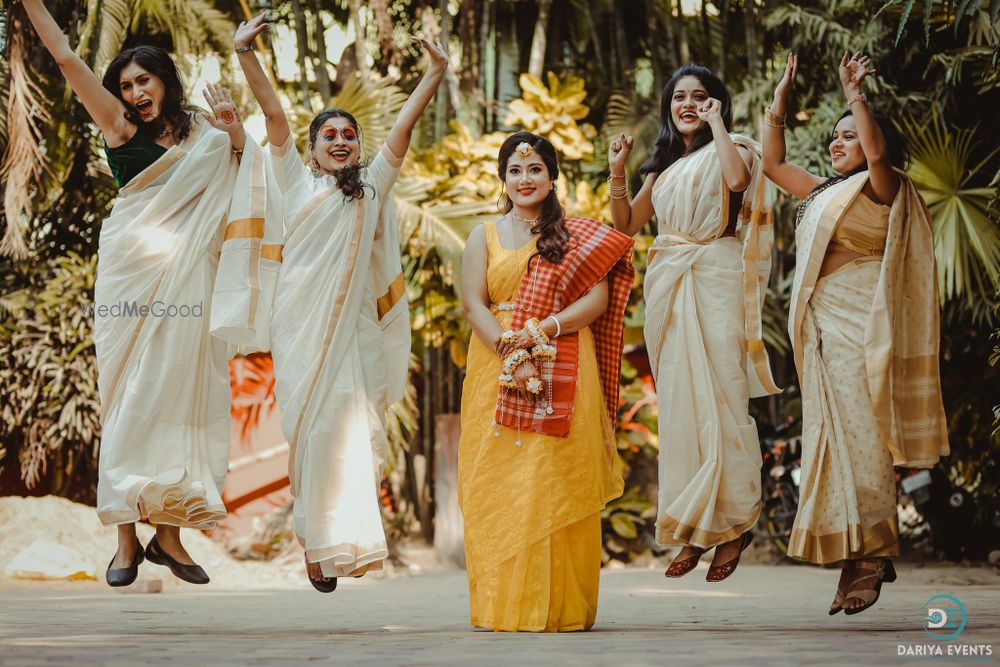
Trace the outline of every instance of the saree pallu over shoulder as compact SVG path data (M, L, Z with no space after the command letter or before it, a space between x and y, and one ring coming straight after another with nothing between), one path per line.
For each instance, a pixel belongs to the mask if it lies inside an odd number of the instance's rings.
M588 327L593 333L603 392L611 424L616 424L623 343L624 312L635 274L631 259L633 242L631 238L595 220L580 218L566 218L565 223L570 235L569 247L560 264L549 263L539 256L533 257L521 283L511 326L516 329L533 317L541 320L563 309L577 300L606 277L609 281L609 301L607 311ZM561 335L553 341L558 352L552 366L552 414L537 409L534 400L517 392L501 392L497 405L496 422L510 428L564 437L569 434L578 374L578 333Z
M886 245L872 307L865 329L864 347L867 382L877 420L896 466L930 467L950 452L940 384L939 357L940 327L932 227L926 206L910 179L900 173L901 185L890 211ZM800 380L803 367L803 336L808 302L816 287L821 265L834 230L847 209L868 181L868 172L862 172L824 190L813 199L796 231L797 269L792 291L789 331Z
M749 414L749 397L777 392L762 336L760 313L769 275L772 230L758 144L736 134L731 139L751 155L751 183L741 196L730 195L714 142L672 164L653 184L652 200L660 231L651 249L644 284L646 311L644 334L657 391L659 428L657 542L711 548L740 536L756 522L760 511L760 452L756 426ZM735 218L735 236L725 234Z
M273 170L262 149L253 140L248 140L244 149L233 194L220 257L210 320L210 330L213 335L241 348L243 353L268 350L270 346L270 319L276 281L282 257L283 237L281 202L274 180Z
M653 191L660 233L649 251L647 266L652 267L657 256L670 248L675 256L666 271L674 276L659 282L672 286L663 296L669 313L678 278L697 262L707 244L722 237L736 205L726 185L714 142L698 151L675 162L657 178ZM751 398L780 392L773 379L768 352L763 340L762 310L770 275L774 233L766 179L763 175L760 144L745 136L734 134L730 136L735 144L749 150L752 159L751 180L736 211L736 235L741 244L744 320L748 374ZM658 348L664 341L657 335L650 342L652 348ZM662 334L666 327L657 329Z
M229 446L229 394L225 344L210 337L205 313L210 310L216 262L237 170L228 136L198 119L189 138L169 150L122 189L109 217L102 223L95 295L95 337L103 424L98 491L98 513L104 523L129 523L147 515L154 522L209 529L226 513L219 494L226 475Z

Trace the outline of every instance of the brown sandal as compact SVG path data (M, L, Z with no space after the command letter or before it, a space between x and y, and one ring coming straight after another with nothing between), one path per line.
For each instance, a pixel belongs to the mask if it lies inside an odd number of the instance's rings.
M749 530L740 536L740 544L739 551L735 558L721 565L711 565L706 576L706 581L715 583L720 582L732 575L739 563L742 553L749 547L753 540L752 532Z
M861 607L849 608L844 608L845 614L852 615L862 612L874 605L879 599L882 583L893 583L897 577L892 561L887 558L879 558L873 562L866 560L860 560L856 562L855 568L859 570L867 570L871 573L857 576L852 582L844 603L852 599L860 600L864 603ZM875 578L874 587L857 587L858 582L869 582Z
M834 615L838 613L842 610L851 582L851 576L854 570L854 561L844 559L842 567L840 579L838 583L834 600L829 610L829 615Z
M669 578L678 578L687 574L695 568L702 556L707 550L687 545L687 547L696 550L695 554L681 560L674 559L665 572L665 576Z

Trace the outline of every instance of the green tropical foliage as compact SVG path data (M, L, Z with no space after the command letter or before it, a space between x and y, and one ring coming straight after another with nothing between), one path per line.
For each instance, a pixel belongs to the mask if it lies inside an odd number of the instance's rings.
M723 77L734 93L735 129L755 137L787 50L798 52L801 66L787 134L789 157L815 173L829 175L826 138L845 105L837 84L836 63L844 50L865 50L878 65L868 93L870 104L893 119L906 136L912 156L910 175L926 200L933 218L942 310L942 376L952 443L951 476L972 493L985 522L995 518L998 472L1000 370L987 360L998 317L993 304L1000 268L997 193L1000 158L994 118L1000 99L1000 0L810 0L788 4L769 0L608 2L604 0L545 1L505 0L322 2L91 0L45 2L87 63L99 72L122 47L151 42L172 49L185 72L218 53L223 80L231 83L245 118L257 110L229 67L233 24L266 7L272 10L279 32L294 38L294 64L290 73L266 39L256 46L285 101L298 139L317 110L336 104L359 117L367 156L375 152L421 72L419 51L404 38L411 33L438 35L448 44L454 68L414 133L413 144L392 195L403 238L414 337L410 395L393 410L383 504L394 533L432 532L435 415L458 411L468 332L457 296L457 278L464 242L472 227L495 216L501 189L494 160L505 134L521 128L546 134L562 154L559 196L570 213L610 221L604 156L610 138L622 132L637 136L628 172L635 175L659 131L659 92L675 68L691 60L707 65ZM0 488L87 497L92 491L99 425L89 321L67 304L89 301L99 228L116 195L97 132L15 7L10 53L0 65L0 173L4 202L0 225ZM623 370L618 445L626 470L627 494L603 513L606 552L622 561L650 547L657 450L656 406L642 346L643 300L641 281L653 224L636 238L637 279L626 314L628 361ZM775 255L764 330L783 395L754 401L753 410L763 430L800 410L785 328L794 256L794 200L779 192L774 201ZM244 398L235 415L251 428L270 396L266 362L250 360L233 372ZM331 48L340 33L350 36L339 55Z

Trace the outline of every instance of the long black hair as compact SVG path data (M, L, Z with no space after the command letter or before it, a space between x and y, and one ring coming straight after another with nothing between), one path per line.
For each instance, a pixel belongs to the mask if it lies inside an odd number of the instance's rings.
M365 185L361 178L361 171L366 165L362 164L359 155L359 161L355 164L346 166L338 170L335 174L336 184L343 193L347 201L364 198L364 192ZM353 115L343 109L333 108L321 112L311 121L308 134L310 152L314 145L320 129L326 121L336 117L346 119L359 135L359 147L361 142L361 128Z
M565 225L565 212L558 199L554 185L542 204L542 211L538 221L531 229L531 233L540 235L536 242L537 254L550 263L560 263L565 254L569 240L569 232ZM554 146L544 137L525 131L520 131L509 136L501 145L498 156L498 176L504 184L509 159L520 143L528 143L541 159L551 180L555 181L559 175L558 158ZM509 196L503 194L502 212L507 213L513 209L513 203Z
M193 114L197 109L189 104L175 63L166 50L157 47L144 45L128 49L118 54L109 65L101 82L104 87L125 104L127 120L140 128L145 124L135 107L125 102L120 89L120 73L129 63L134 62L161 80L164 86L164 97L158 117L147 124L156 132L169 126L172 130L176 139L181 142L189 135L193 124Z
M886 143L887 152L890 164L898 170L905 170L909 162L909 154L904 137L894 124L884 115L872 109L868 109L870 114L881 132ZM852 176L868 169L868 164L866 159L864 162L847 174L838 174L828 179L819 185L802 201L796 212L796 226L800 223L808 206L816 196L826 189ZM854 115L849 108L837 120L830 132L828 139L832 143L834 133L839 122L848 116Z
M679 132L673 121L671 110L671 104L675 88L680 80L688 75L698 79L705 88L709 96L719 100L721 104L721 113L727 132L732 126L732 100L731 93L721 79L713 74L708 68L694 64L687 64L675 71L665 86L661 98L661 117L660 130L650 157L639 169L642 174L662 172L682 156L695 152L712 141L711 128L706 124L697 132L690 147L686 146L683 135Z

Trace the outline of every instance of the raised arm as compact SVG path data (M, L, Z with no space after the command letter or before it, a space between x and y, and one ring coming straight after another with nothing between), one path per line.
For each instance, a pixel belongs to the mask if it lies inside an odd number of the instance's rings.
M238 54L239 63L254 96L258 102L265 117L267 135L269 143L276 148L284 146L290 135L290 131L287 119L278 97L252 49L252 44L255 38L270 27L266 17L266 11L246 22L241 22L234 36L234 46Z
M104 136L109 145L116 146L125 142L134 135L137 127L125 118L126 108L123 102L105 88L92 70L74 52L65 36L41 0L24 0L23 4L29 19L46 48L56 61L66 80Z
M627 179L625 166L634 144L633 137L622 134L609 144L608 155L610 174L611 210L614 227L620 232L633 236L639 232L654 214L651 195L657 174L648 174L640 190L630 202L626 194L616 195L614 190L626 187Z
M867 106L861 84L865 77L873 71L868 57L857 53L849 57L849 53L845 52L839 66L839 73L844 92L856 124L858 138L867 161L869 174L869 182L876 198L883 204L891 204L900 188L900 180L890 161L885 138Z
M213 114L203 114L204 119L214 127L229 135L232 148L238 157L241 156L246 142L246 136L242 121L228 90L224 87L216 84L208 83L203 93L206 100Z
M386 145L394 155L402 158L407 152L414 126L434 95L445 74L449 63L447 54L441 43L432 43L422 38L412 38L421 43L428 54L430 63L427 71L403 106L386 139Z
M790 52L787 57L785 71L775 90L773 100L767 115L762 146L763 171L770 180L796 198L804 199L823 182L822 178L814 175L796 164L786 161L786 147L784 138L785 118L787 104L797 71L797 56Z
M742 147L738 148L732 140L721 114L722 103L716 98L709 98L703 106L699 106L696 113L711 129L724 180L730 191L735 192L743 192L749 186L751 177L750 168L752 163L749 151Z

